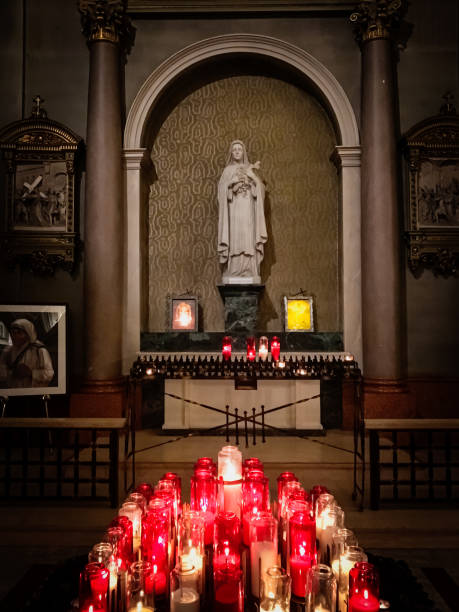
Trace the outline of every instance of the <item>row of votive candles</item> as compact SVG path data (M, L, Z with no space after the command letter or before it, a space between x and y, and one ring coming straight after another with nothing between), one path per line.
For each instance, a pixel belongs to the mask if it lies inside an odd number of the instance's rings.
M181 504L181 480L177 474L167 472L156 485L142 484L127 499L107 530L106 541L95 545L80 579L80 612L147 612L170 607L171 612L197 612L201 610L240 612L244 611L244 597L258 603L260 611L285 612L290 609L290 595L309 612L375 612L379 611L378 580L375 568L369 563L354 534L344 527L344 513L326 487L316 486L307 492L292 472L284 472L277 478L277 501L270 503L269 483L259 459L251 458L244 461L236 446L224 446L218 454L218 466L208 457L200 458L195 465L190 485L190 504Z
M265 360L268 358L269 348L269 339L265 336L261 336L258 341L258 353L260 360ZM256 344L256 338L252 336L246 338L247 361L254 361L257 353ZM279 361L280 357L280 341L277 336L273 336L270 343L271 357L273 361ZM232 348L232 338L229 336L224 336L222 343L222 355L225 360L229 360L231 358Z

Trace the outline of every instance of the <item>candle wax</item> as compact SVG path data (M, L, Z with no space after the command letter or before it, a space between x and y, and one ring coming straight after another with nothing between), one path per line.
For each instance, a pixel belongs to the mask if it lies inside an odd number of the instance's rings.
M360 593L354 593L349 599L349 604L348 608L349 612L378 612L380 608L379 604L379 600L370 593L365 590Z
M220 612L239 612L239 585L234 583L230 584L223 584L217 587L215 593L215 603L214 608Z
M200 606L200 601L198 593L193 589L185 587L176 590L171 593L170 612L199 612Z
M277 564L277 550L273 541L260 541L258 542L252 542L250 548L251 580L251 586L252 594L256 597L260 597L260 579L259 562L261 559L261 574L263 574L265 570Z
M291 557L290 562L290 572L292 580L292 592L295 596L303 598L306 596L306 579L308 571L311 566L311 558Z

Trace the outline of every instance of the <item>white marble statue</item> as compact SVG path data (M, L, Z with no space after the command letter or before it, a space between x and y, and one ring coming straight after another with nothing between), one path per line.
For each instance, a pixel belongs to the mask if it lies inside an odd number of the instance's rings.
M219 221L218 236L218 251L220 263L224 265L222 280L223 284L261 284L260 271L260 265L264 255L264 245L267 240L267 233L264 214L264 184L254 171L260 167L259 160L254 164L249 163L245 146L240 140L234 140L230 146L226 166L223 171L218 186Z

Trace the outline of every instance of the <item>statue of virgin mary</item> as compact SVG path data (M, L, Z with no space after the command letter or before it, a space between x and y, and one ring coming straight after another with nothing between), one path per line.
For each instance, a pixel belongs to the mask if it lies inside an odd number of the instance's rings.
M261 284L260 265L264 255L264 245L267 240L267 233L264 214L264 186L261 180L255 172L260 166L260 161L253 164L249 163L245 146L240 140L236 140L231 143L226 164L219 181L218 188L219 219L218 236L218 251L220 263L224 265L222 280L223 284Z

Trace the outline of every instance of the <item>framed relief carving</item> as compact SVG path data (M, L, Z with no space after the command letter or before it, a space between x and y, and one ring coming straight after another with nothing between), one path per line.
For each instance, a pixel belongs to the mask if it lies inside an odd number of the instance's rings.
M1 237L3 255L11 265L18 263L41 275L52 275L58 266L70 272L74 269L79 241L78 234L78 207L81 157L83 142L81 138L64 126L48 118L42 106L43 101L38 95L35 99L31 117L8 125L0 131L0 148L3 164L5 206L2 220Z
M408 197L406 238L408 249L408 262L411 270L415 276L419 276L424 269L431 269L436 275L449 276L457 274L459 262L459 119L448 95L445 95L446 102L437 116L428 119L414 126L406 135L403 142L405 156L408 163Z

